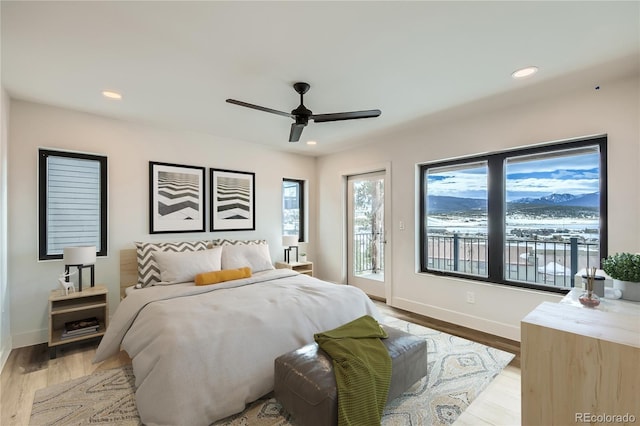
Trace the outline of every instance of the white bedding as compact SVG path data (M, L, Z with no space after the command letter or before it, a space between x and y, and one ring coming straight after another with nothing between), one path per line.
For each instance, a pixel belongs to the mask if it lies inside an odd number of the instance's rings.
M97 351L95 361L101 361L123 349L132 357L136 384L136 400L141 419L146 425L208 425L217 420L242 411L246 404L271 391L274 383L274 360L277 356L312 342L314 333L329 330L366 314L382 320L375 306L363 292L356 287L332 284L285 269L258 272L253 277L209 286L194 287L193 283L133 291L121 302Z

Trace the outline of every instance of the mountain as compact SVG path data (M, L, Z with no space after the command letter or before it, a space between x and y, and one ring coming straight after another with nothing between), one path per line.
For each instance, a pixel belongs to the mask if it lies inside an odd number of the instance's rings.
M592 207L599 208L600 198L598 191L594 193L586 194L578 196L571 200L565 202L559 204L561 205L571 206L588 207Z
M556 193L550 195L536 198L532 198L528 197L514 200L511 201L511 203L524 204L558 204L570 201L578 197L571 194L554 194Z
M538 210L546 206L553 207L566 207L599 208L599 192L581 195L565 194L553 194L537 198L521 198L507 203L512 208L518 208L522 209L535 208ZM487 201L483 199L477 199L447 196L428 196L427 204L428 214L457 213L466 212L481 213L485 213L487 208Z
M523 198L511 201L509 204L524 204L547 205L564 206L587 207L592 207L596 208L599 207L599 192L581 195L565 194L553 194L537 198Z
M427 205L428 203L428 213L431 214L443 213L462 212L475 211L482 212L486 212L487 206L487 201L483 199L476 199L456 197L446 196L428 196Z

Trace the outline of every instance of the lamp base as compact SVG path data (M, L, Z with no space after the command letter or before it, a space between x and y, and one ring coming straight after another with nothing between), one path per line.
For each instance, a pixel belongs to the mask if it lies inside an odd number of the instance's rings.
M290 253L292 249L295 249L296 253L296 262L298 262L298 247L296 246L291 246L288 248L284 249L284 259L286 263L291 263L290 258Z
M82 291L82 270L85 268L90 268L90 288L95 286L95 264L88 265L84 265L80 264L78 265L65 265L65 281L69 283L69 268L73 266L78 268L78 287L79 287L78 291Z

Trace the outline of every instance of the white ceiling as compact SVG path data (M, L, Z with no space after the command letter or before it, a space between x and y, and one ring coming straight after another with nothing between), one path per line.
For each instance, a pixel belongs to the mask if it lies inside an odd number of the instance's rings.
M420 118L498 97L506 103L523 98L525 92L543 96L545 90L557 90L559 85L596 85L609 78L639 72L640 42L640 1L504 2L158 2L35 2L2 0L2 84L12 98L23 99L138 122L215 135L227 139L248 141L311 155L321 155L366 142L368 135L393 129ZM224 99L233 98L287 112L295 108L299 100L291 85L298 80L312 84L304 102L315 114L381 108L381 118L308 124L299 144L288 143L290 119L229 104ZM510 72L527 65L538 65L540 72L528 80L514 81ZM106 88L123 93L122 101L105 100L99 93ZM303 143L309 139L319 142L314 148Z

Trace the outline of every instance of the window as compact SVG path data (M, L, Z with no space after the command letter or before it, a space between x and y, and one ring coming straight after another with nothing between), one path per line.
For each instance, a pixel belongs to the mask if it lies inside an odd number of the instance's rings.
M429 266L431 270L443 271L451 270L487 278L486 249L486 237L488 233L487 218L487 189L488 169L486 161L430 167L426 170L427 188L427 208L428 214L426 226Z
M601 258L607 255L606 200L606 137L598 137L424 165L420 166L421 206L421 271L531 288L562 292L573 287L573 277L581 269L599 265Z
M61 259L64 247L72 246L95 245L99 256L106 256L107 252L107 158L103 156L39 149L39 260Z
M283 195L282 201L283 211L282 223L283 229L283 235L297 235L299 242L304 242L304 181L291 179L283 179L282 191Z

